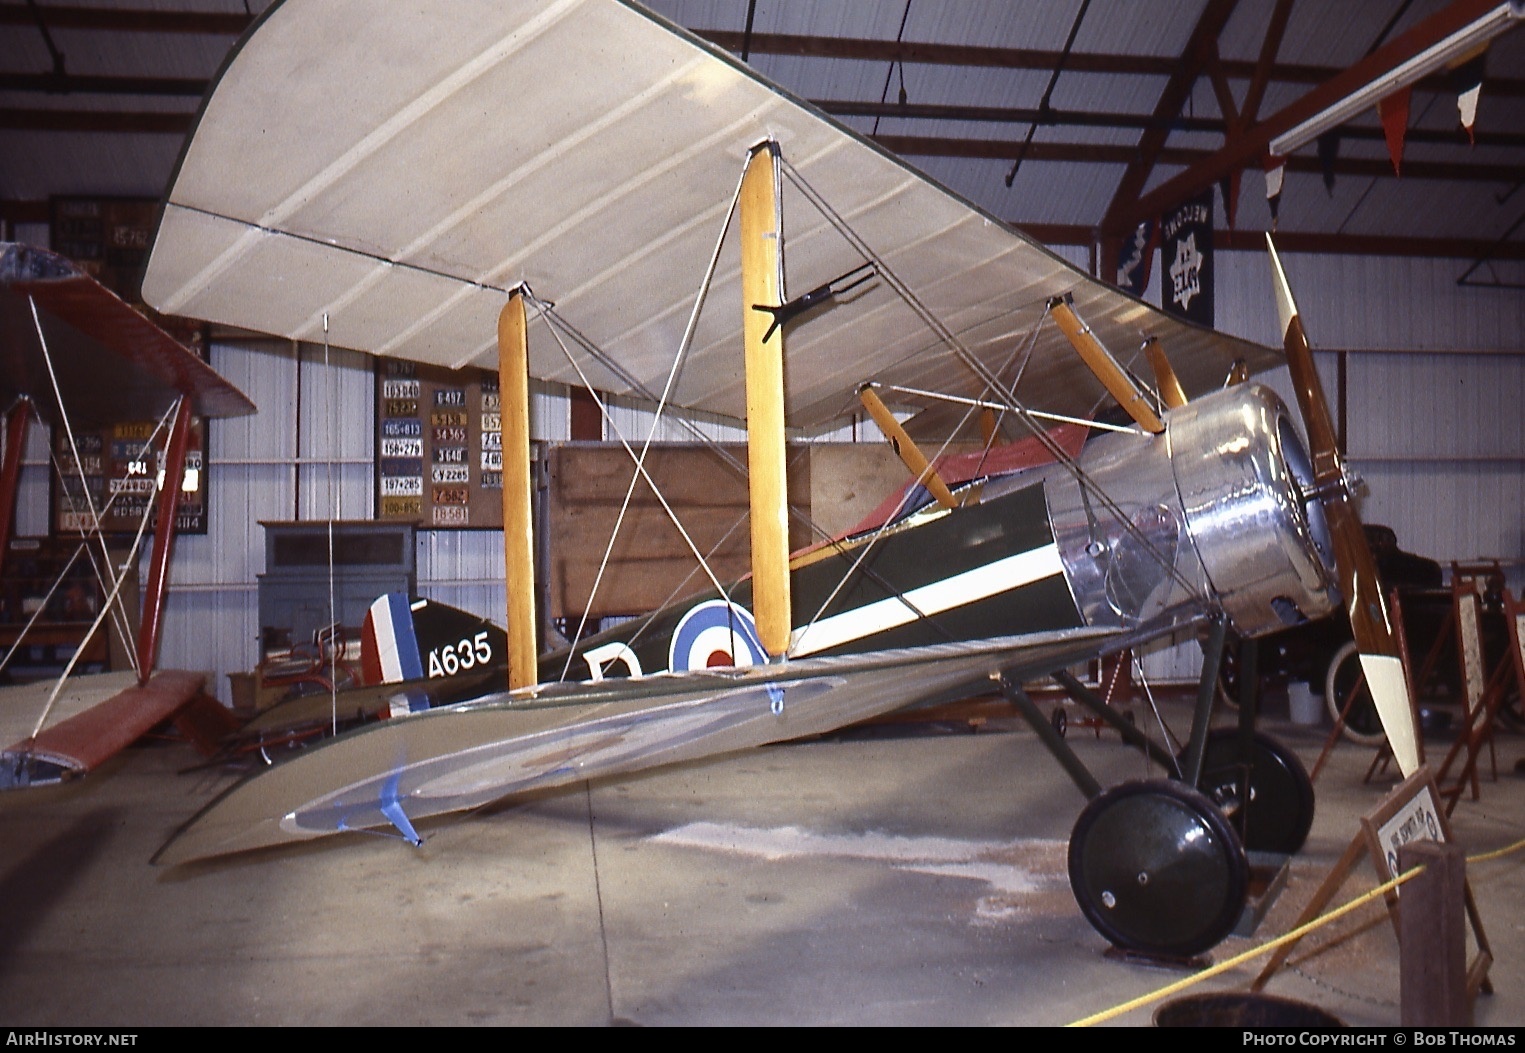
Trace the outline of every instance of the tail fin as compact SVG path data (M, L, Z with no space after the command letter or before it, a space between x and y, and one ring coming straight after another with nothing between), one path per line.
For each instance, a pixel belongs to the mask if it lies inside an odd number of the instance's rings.
M490 668L503 666L507 660L507 640L504 631L489 621L468 612L422 598L412 598L402 593L387 593L373 602L363 624L361 666L365 684L397 683L470 674L477 675Z

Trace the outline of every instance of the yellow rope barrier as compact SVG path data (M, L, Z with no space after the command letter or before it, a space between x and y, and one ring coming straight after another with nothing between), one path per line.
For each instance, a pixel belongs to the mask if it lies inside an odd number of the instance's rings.
M1065 1026L1084 1027L1102 1023L1135 1009L1179 992L1222 973L1288 943L1295 942L1311 932L1344 916L1422 873L1424 868L1420 867L1408 871L1376 887L1342 906L1276 938L1181 980L1120 1005L1074 1022ZM1466 859L1469 865L1496 860L1525 848L1525 838L1506 847Z
M1496 860L1525 848L1525 838L1505 847L1491 852L1472 857L1468 857L1467 861L1468 865Z
M1318 928L1346 915L1422 873L1424 868L1418 867L1380 885L1340 907L1276 938L1190 976L1120 1005L1074 1022L1066 1026L1077 1027L1092 1026L1181 991L1288 943L1299 939Z

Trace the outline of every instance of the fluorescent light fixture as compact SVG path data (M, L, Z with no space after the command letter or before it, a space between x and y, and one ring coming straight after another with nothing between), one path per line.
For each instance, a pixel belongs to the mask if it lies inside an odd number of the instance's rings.
M1481 47L1525 18L1525 0L1507 0L1492 11L1373 80L1330 107L1273 140L1270 145L1271 154L1284 157L1328 131L1345 123L1353 117L1374 107L1382 99Z

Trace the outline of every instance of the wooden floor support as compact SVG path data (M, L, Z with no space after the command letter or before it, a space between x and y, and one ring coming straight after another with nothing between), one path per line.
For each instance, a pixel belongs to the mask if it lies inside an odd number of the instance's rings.
M1472 1017L1467 974L1466 945L1467 922L1465 907L1466 883L1465 855L1461 845L1424 841L1403 845L1398 851L1399 872L1422 866L1424 871L1403 887L1398 913L1400 956L1400 1023L1406 1027L1472 1026Z

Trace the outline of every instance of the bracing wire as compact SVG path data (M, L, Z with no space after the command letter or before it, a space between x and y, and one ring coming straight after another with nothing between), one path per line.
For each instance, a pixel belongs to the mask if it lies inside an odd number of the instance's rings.
M154 502L144 502L144 509L129 553L109 595L55 684L37 720L30 737L34 739L41 731L65 683L83 654L86 647L117 600L131 568L135 566L143 537L153 513ZM177 413L184 396L180 396L171 408L171 413ZM161 525L160 529L172 528L172 524L168 526Z
M860 255L865 261L873 263L881 277L963 365L970 370L992 395L1000 397L1055 461L1071 474L1083 491L1111 514L1121 529L1130 535L1143 551L1147 552L1188 595L1198 602L1205 602L1205 597L1129 518L1126 513L1040 425L1033 413L1000 378L979 360L872 248L793 166L784 160L784 170L791 182Z

